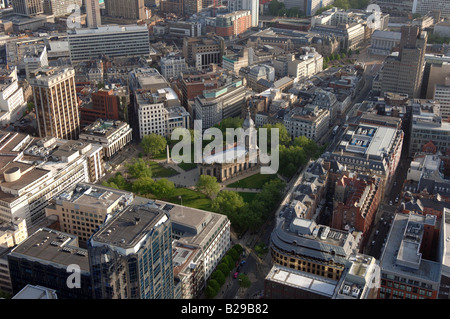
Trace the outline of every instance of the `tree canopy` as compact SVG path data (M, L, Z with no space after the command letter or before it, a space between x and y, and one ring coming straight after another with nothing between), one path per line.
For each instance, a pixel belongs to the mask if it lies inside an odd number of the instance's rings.
M167 141L165 137L154 133L148 135L146 135L142 138L141 142L141 146L146 154L149 154L150 156L154 156L158 155L166 149Z
M202 193L211 198L213 198L219 193L220 189L220 185L217 181L216 177L207 175L200 175L199 179L195 186L196 190Z
M150 164L145 162L142 158L140 158L133 160L135 161L129 164L125 164L129 175L133 178L149 177L150 179L152 176L152 170Z

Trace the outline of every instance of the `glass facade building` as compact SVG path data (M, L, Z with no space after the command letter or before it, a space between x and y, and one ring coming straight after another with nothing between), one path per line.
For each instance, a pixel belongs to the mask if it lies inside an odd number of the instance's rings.
M146 205L132 205L106 222L104 226L90 238L88 247L94 299L174 299L174 280L172 260L172 226L169 217L165 211Z

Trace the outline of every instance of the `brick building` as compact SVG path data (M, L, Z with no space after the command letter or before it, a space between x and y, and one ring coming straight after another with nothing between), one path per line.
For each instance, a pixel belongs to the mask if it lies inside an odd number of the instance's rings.
M363 236L368 234L380 202L382 193L381 178L365 178L362 176L344 176L336 182L334 197L335 201L331 227L342 230L355 229L362 232Z
M230 39L239 35L247 31L251 26L251 18L252 18L250 10L243 10L221 15L216 17L216 26L215 30L217 35L226 38Z

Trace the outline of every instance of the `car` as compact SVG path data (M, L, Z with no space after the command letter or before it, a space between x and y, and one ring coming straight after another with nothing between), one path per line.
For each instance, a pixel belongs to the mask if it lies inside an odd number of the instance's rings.
M239 272L235 272L234 275L234 279L238 279L237 278L239 274Z
M379 234L379 230L376 230L375 235L378 235Z
M236 272L240 272L241 268L241 265L239 265L236 270Z
M371 243L372 247L375 243L375 241L372 241Z
M392 199L389 203L389 205L390 205L394 204L392 202Z
M240 264L241 266L245 265L246 261L244 260L242 260Z

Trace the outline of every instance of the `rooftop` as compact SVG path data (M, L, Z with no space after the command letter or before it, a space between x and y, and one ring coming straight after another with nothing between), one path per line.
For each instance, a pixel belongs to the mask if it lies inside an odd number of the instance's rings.
M132 203L123 210L112 217L91 237L90 242L91 246L109 245L114 246L120 249L125 250L124 254L135 253L139 250L143 240L153 229L161 224L166 222L169 218L165 211L148 205L137 205Z
M144 30L148 31L148 29L146 25L123 25L125 26L117 25L105 25L107 26L102 26L95 28L82 28L72 29L72 30L68 32L68 36L75 35L89 35L89 34L93 35L103 33L107 34L116 33L129 32L140 31L144 31Z
M267 274L266 279L275 282L314 293L317 294L322 295L331 299L333 295L337 285L337 281L331 280L324 277L314 275L296 270L287 268L279 265L273 265L269 273Z
M11 251L11 255L16 256L23 256L28 259L37 260L47 264L49 263L57 267L61 267L65 269L70 265L75 264L79 265L81 270L85 272L89 272L89 263L87 255L87 250L78 247L78 241L76 236L50 229L45 228L41 228L31 235Z
M440 282L442 263L422 258L419 249L423 233L423 228L425 224L432 224L436 222L435 216L397 213L393 221L383 253L380 259L382 271L401 274L408 277L412 276L420 278L427 281Z

